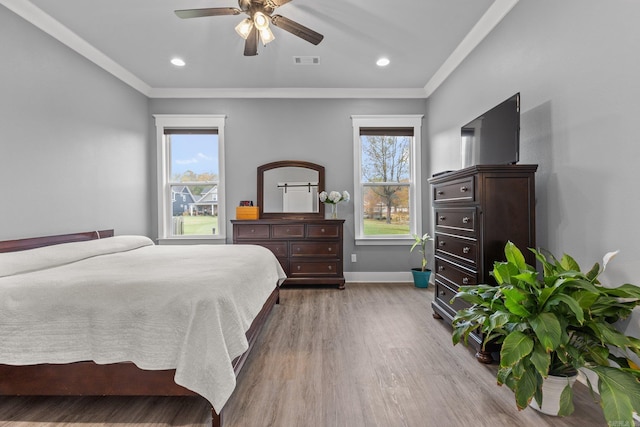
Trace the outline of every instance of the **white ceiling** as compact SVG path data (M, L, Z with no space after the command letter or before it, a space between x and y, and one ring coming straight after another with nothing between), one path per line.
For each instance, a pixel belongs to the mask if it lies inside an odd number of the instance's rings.
M323 97L347 95L369 97L427 97L519 0L293 0L279 8L275 12L323 34L325 38L317 47L277 27L272 27L276 40L266 46L259 45L257 57L243 57L244 42L233 29L246 15L180 19L173 13L177 9L220 7L237 7L237 0L32 0L0 0L2 4L77 51L140 91L151 97L180 96L308 96ZM319 65L294 65L293 56L319 56ZM188 65L180 69L169 62L174 56L184 59ZM376 59L384 56L391 60L391 64L383 68L375 66Z

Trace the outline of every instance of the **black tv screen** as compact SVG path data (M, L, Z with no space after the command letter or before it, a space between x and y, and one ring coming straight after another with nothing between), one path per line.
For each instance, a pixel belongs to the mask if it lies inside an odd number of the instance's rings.
M520 94L518 93L473 120L461 128L461 143L462 167L482 165L516 164L519 159L520 107Z

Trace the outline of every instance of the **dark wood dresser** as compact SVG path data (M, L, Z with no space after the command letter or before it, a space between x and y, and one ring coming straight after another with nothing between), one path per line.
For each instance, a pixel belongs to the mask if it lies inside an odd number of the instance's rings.
M261 219L257 220L232 220L233 228L233 244L255 244L263 246L269 249L276 255L288 277L283 285L337 285L340 289L344 289L345 280L343 273L343 228L344 220L304 219L299 220L287 219Z
M432 306L435 316L451 323L457 311L469 305L460 299L449 303L461 285L496 284L490 275L494 262L505 260L504 247L507 241L511 241L522 250L529 264L535 266L535 257L526 248L535 246L535 173L537 165L489 165L470 167L429 179L432 189L435 223L435 294ZM491 351L481 352L482 337L471 333L470 340L479 352L475 355L481 362L492 363Z

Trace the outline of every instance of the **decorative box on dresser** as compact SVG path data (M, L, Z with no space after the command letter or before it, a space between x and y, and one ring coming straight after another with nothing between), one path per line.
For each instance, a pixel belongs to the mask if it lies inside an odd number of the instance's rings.
M469 306L466 302L458 299L451 301L461 285L496 284L490 275L494 261L504 261L504 246L508 240L523 250L528 264L535 265L535 258L526 248L535 246L535 173L538 165L477 165L428 179L432 189L435 224L435 294L432 304L433 316L451 323L456 311ZM478 334L470 334L470 341L478 350L476 356L480 362L489 363L493 360L489 349L481 351L482 337Z
M233 228L233 244L255 244L263 246L269 249L276 255L287 275L284 285L337 285L339 289L344 289L345 281L343 273L343 228L344 220L310 219L261 219L257 220L232 220Z

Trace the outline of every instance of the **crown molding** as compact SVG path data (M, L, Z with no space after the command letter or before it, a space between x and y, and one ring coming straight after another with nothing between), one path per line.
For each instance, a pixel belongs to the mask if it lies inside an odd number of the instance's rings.
M435 91L453 72L482 41L502 20L520 0L496 0L489 8L433 76L424 87L426 96L427 97L431 96Z
M148 97L151 87L146 83L80 37L75 33L27 0L0 0L0 3L16 14L86 58Z
M443 64L423 88L153 88L62 24L27 0L0 0L0 4L75 51L149 98L278 98L353 99L358 98L375 99L421 99L428 98L450 75L520 0L496 0L490 7Z
M417 99L426 98L425 88L152 88L148 94L149 98L308 98L350 98L382 98L387 99L410 98Z

